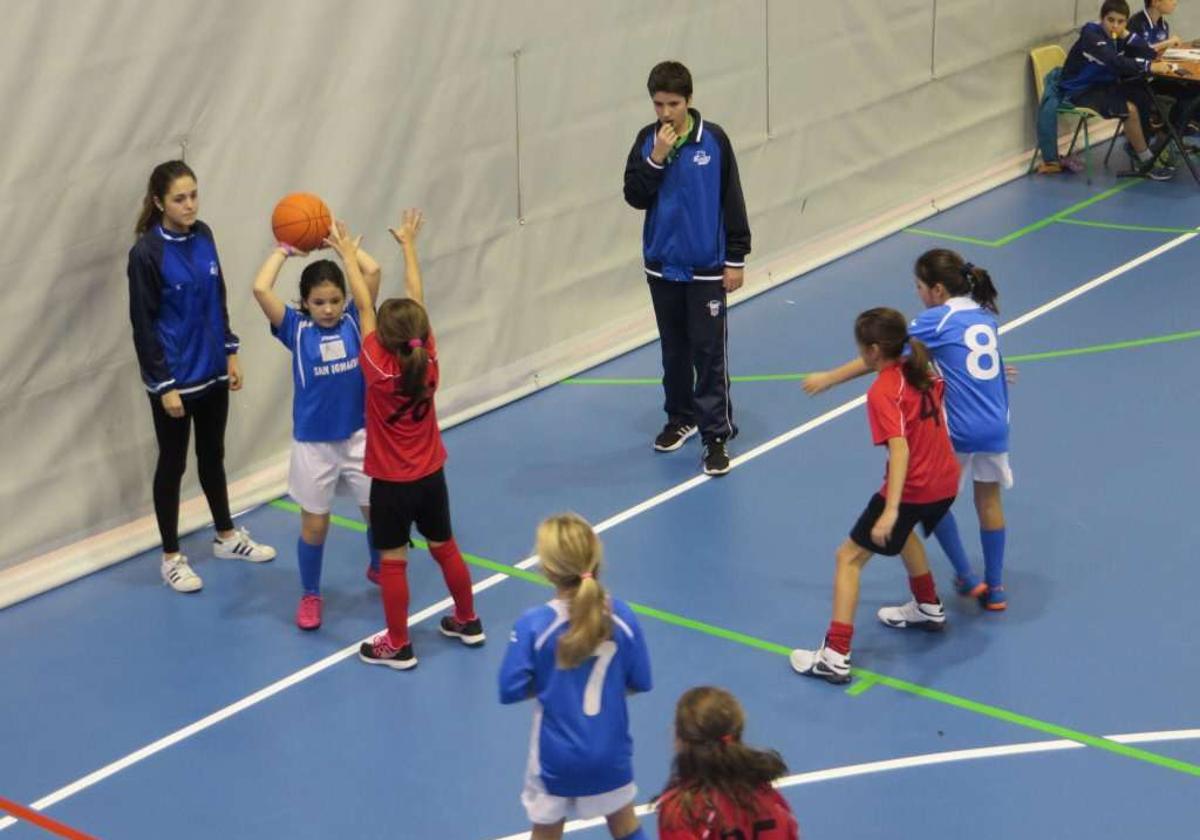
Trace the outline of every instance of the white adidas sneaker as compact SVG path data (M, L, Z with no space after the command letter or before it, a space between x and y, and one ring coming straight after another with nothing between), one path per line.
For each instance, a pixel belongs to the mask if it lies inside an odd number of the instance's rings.
M270 561L276 557L276 552L273 547L259 543L250 538L249 532L244 528L239 528L227 539L222 539L218 536L213 541L214 557L226 559L240 559L257 563Z
M919 603L911 599L907 604L880 608L877 614L880 621L889 627L901 629L920 629L932 632L938 632L945 629L946 619L944 608L940 600L937 604Z
M188 593L199 591L203 585L202 580L191 568L185 555L178 554L169 558L164 556L161 563L160 570L164 582L177 592Z

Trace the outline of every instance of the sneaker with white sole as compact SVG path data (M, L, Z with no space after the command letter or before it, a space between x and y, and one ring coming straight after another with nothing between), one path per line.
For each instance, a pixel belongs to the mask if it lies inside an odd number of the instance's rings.
M800 674L826 680L834 684L843 684L851 681L851 666L849 654L842 654L832 650L822 644L817 650L799 649L792 650L789 657L791 667Z
M691 424L668 422L654 441L654 450L661 452L670 452L679 449L685 441L697 434L697 426Z
M918 603L914 599L902 605L880 608L877 614L880 621L889 627L901 629L919 629L932 632L938 632L944 630L946 623L944 607L940 601L934 604L926 603Z
M359 651L359 659L368 664L381 665L398 670L405 670L413 668L418 664L411 642L400 648L392 647L388 633L384 632L376 636L369 641L361 643Z
M452 616L444 616L440 623L440 632L448 637L457 638L465 645L472 647L483 644L486 639L482 626L481 621L478 617L466 622L460 622Z
M177 592L188 593L199 591L203 585L202 580L191 568L185 555L178 554L172 557L163 557L160 568L163 581Z
M250 538L249 531L243 527L235 530L229 538L223 539L218 536L213 539L213 551L215 557L226 559L240 559L257 563L266 562L275 558L276 552L273 547L259 543Z
M726 474L732 469L725 438L716 438L704 444L703 449L702 463L703 473L710 476L720 476Z

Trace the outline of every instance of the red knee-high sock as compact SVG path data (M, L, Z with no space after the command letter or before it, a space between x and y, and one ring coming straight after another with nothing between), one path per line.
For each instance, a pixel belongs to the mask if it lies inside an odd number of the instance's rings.
M409 591L406 572L407 561L383 559L381 563L380 576L380 589L390 642L393 647L400 648L408 643L408 623Z
M455 541L452 537L451 539L437 546L430 546L430 553L441 568L444 579L455 603L455 619L460 622L466 622L476 618L473 602L472 583L468 570Z
M926 603L933 604L939 602L932 573L928 573L915 577L909 577L910 589L915 598L918 603Z

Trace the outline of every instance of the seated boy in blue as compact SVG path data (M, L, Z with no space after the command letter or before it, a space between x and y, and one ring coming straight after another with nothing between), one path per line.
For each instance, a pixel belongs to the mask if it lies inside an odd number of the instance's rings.
M1125 131L1132 150L1132 163L1138 169L1150 168L1146 175L1155 180L1169 180L1174 174L1172 167L1153 165L1154 155L1148 144L1149 118L1154 106L1145 87L1132 79L1154 72L1164 72L1169 68L1166 62L1150 58L1140 37L1126 32L1129 10L1127 0L1104 0L1098 21L1085 24L1076 43L1071 49L1062 70L1059 87L1062 96L1075 106L1089 108L1108 118L1126 118Z

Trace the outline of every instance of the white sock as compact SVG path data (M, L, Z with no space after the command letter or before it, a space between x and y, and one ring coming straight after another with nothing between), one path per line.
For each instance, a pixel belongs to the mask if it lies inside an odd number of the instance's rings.
M1146 149L1136 153L1139 160L1144 163L1150 161L1153 157L1149 149Z

